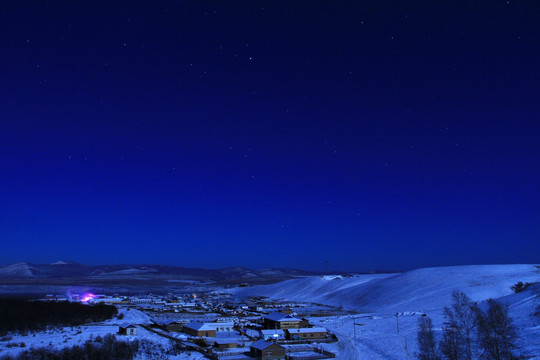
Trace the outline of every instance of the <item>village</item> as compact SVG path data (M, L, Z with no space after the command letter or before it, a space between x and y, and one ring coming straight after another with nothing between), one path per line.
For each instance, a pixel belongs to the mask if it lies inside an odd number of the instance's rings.
M317 316L342 314L343 310L325 305L294 302L279 302L263 297L251 297L239 302L229 293L222 291L210 291L196 294L172 294L162 295L150 294L131 296L84 294L48 295L41 301L67 301L91 304L101 304L114 305L119 311L117 318L107 321L105 325L121 339L131 340L140 337L154 341L174 343L175 348L190 353L198 352L205 358L230 360L253 359L288 359L303 360L335 358L335 354L323 345L338 343L338 338L324 327L313 323ZM89 332L96 327L87 327Z

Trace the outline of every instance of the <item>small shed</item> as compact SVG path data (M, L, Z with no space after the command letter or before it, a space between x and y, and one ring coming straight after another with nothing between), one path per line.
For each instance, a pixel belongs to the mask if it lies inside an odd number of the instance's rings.
M282 346L276 343L263 340L258 340L250 345L250 355L259 359L266 360L285 359L286 353L286 349Z
M137 328L135 325L128 323L123 323L119 325L119 334L124 335L137 335Z

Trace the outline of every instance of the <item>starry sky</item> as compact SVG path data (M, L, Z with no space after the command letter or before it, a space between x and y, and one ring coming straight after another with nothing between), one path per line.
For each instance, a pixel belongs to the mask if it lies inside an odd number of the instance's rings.
M90 264L160 264L212 268L233 266L294 268L323 271L326 259L330 271L402 270L430 266L501 263L539 263L540 240L540 9L524 1L135 1L20 1L0 3L0 265L21 261L48 263L61 259Z

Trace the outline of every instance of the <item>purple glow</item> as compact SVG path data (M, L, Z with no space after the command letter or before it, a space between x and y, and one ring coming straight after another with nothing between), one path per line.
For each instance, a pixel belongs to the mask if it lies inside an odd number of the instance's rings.
M86 303L92 300L96 297L95 295L91 293L87 293L86 295L85 293L81 299L81 302L85 302Z

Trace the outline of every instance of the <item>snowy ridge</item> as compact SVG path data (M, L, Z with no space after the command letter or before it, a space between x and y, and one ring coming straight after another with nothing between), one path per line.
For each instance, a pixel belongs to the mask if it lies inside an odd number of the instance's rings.
M74 283L84 280L101 281L106 282L110 280L123 281L132 285L137 281L142 281L141 285L148 285L147 280L155 280L156 285L165 285L169 279L192 281L203 283L213 282L218 283L233 283L244 282L253 284L270 283L303 276L312 276L318 274L313 272L291 269L265 269L261 270L242 268L208 269L193 268L165 265L132 265L128 264L106 265L87 265L61 260L47 264L36 264L24 262L0 266L0 280L25 280L27 285L29 279L40 285L49 284L53 285L57 279L69 279Z
M427 311L431 309L439 309L449 304L451 293L455 290L465 291L474 301L481 301L490 298L497 298L512 294L510 287L519 281L528 282L540 282L540 269L534 265L473 265L469 266L460 266L419 269L397 274L360 275L342 278L329 276L295 279L273 284L235 290L238 297L257 295L303 301L315 302L332 305L342 305L346 308L369 312L390 313L409 311Z
M0 268L0 276L7 276L17 278L32 278L40 275L43 271L38 268L31 265L27 263L22 262L20 263L16 263L8 265L4 267Z

